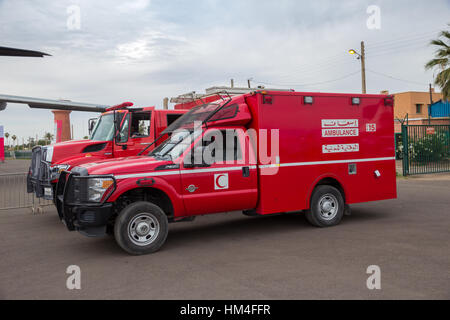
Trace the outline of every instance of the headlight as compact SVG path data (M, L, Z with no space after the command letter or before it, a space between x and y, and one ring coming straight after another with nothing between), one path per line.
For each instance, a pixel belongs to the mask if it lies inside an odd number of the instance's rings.
M114 180L113 179L108 177L109 178L92 178L88 179L88 194L87 192L89 202L101 202L102 199L105 194L110 188L114 184Z
M70 165L61 164L59 165L50 166L51 176L51 180L53 180L58 179L61 172L64 171L68 170L70 167Z
M53 153L54 149L53 146L51 146L46 148L46 157L45 161L51 163L53 157Z

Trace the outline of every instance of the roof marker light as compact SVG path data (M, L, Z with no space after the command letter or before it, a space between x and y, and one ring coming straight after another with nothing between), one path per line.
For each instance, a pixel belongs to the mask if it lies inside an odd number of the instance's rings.
M305 96L304 99L304 104L311 104L311 106L314 102L314 98L311 96Z
M353 97L352 100L352 105L360 105L361 101L361 99L357 97Z

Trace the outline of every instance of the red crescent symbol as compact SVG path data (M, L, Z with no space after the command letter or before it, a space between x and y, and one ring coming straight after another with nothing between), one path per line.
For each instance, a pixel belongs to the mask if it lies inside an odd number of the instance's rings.
M220 178L225 177L225 175L223 174L221 175L219 175L216 179L216 185L220 188L222 189L226 187L221 185L220 184L219 182Z

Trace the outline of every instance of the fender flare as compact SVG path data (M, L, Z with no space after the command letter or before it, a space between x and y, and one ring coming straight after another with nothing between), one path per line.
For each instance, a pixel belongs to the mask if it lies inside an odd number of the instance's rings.
M313 191L321 180L323 180L329 178L336 180L340 185L344 193L342 196L344 197L344 201L346 204L348 200L346 194L347 196L347 191L345 186L342 182L342 179L336 175L332 173L325 173L315 179L313 183L311 185L308 191L308 196L306 200L307 202L305 207L310 208L310 203Z
M145 188L158 190L164 193L169 199L172 205L174 212L174 217L183 216L185 211L182 197L175 189L172 185L168 184L165 180L158 177L152 177L150 176L146 179L153 179L154 183L147 186L139 185L138 181L142 180L142 178L130 178L123 180L118 180L117 183L116 189L110 197L109 196L108 202L114 202L124 194L132 190Z

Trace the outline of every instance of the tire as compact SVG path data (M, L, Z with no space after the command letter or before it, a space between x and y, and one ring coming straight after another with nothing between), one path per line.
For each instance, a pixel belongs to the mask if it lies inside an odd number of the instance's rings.
M327 185L322 185L317 187L316 187L311 198L310 209L305 212L305 215L308 221L314 226L322 228L335 226L340 223L344 214L345 206L343 197L340 191L334 187Z
M118 245L129 254L134 255L143 255L157 252L165 242L168 234L168 218L161 208L150 202L137 202L129 205L123 209L115 221L114 230L115 239Z

